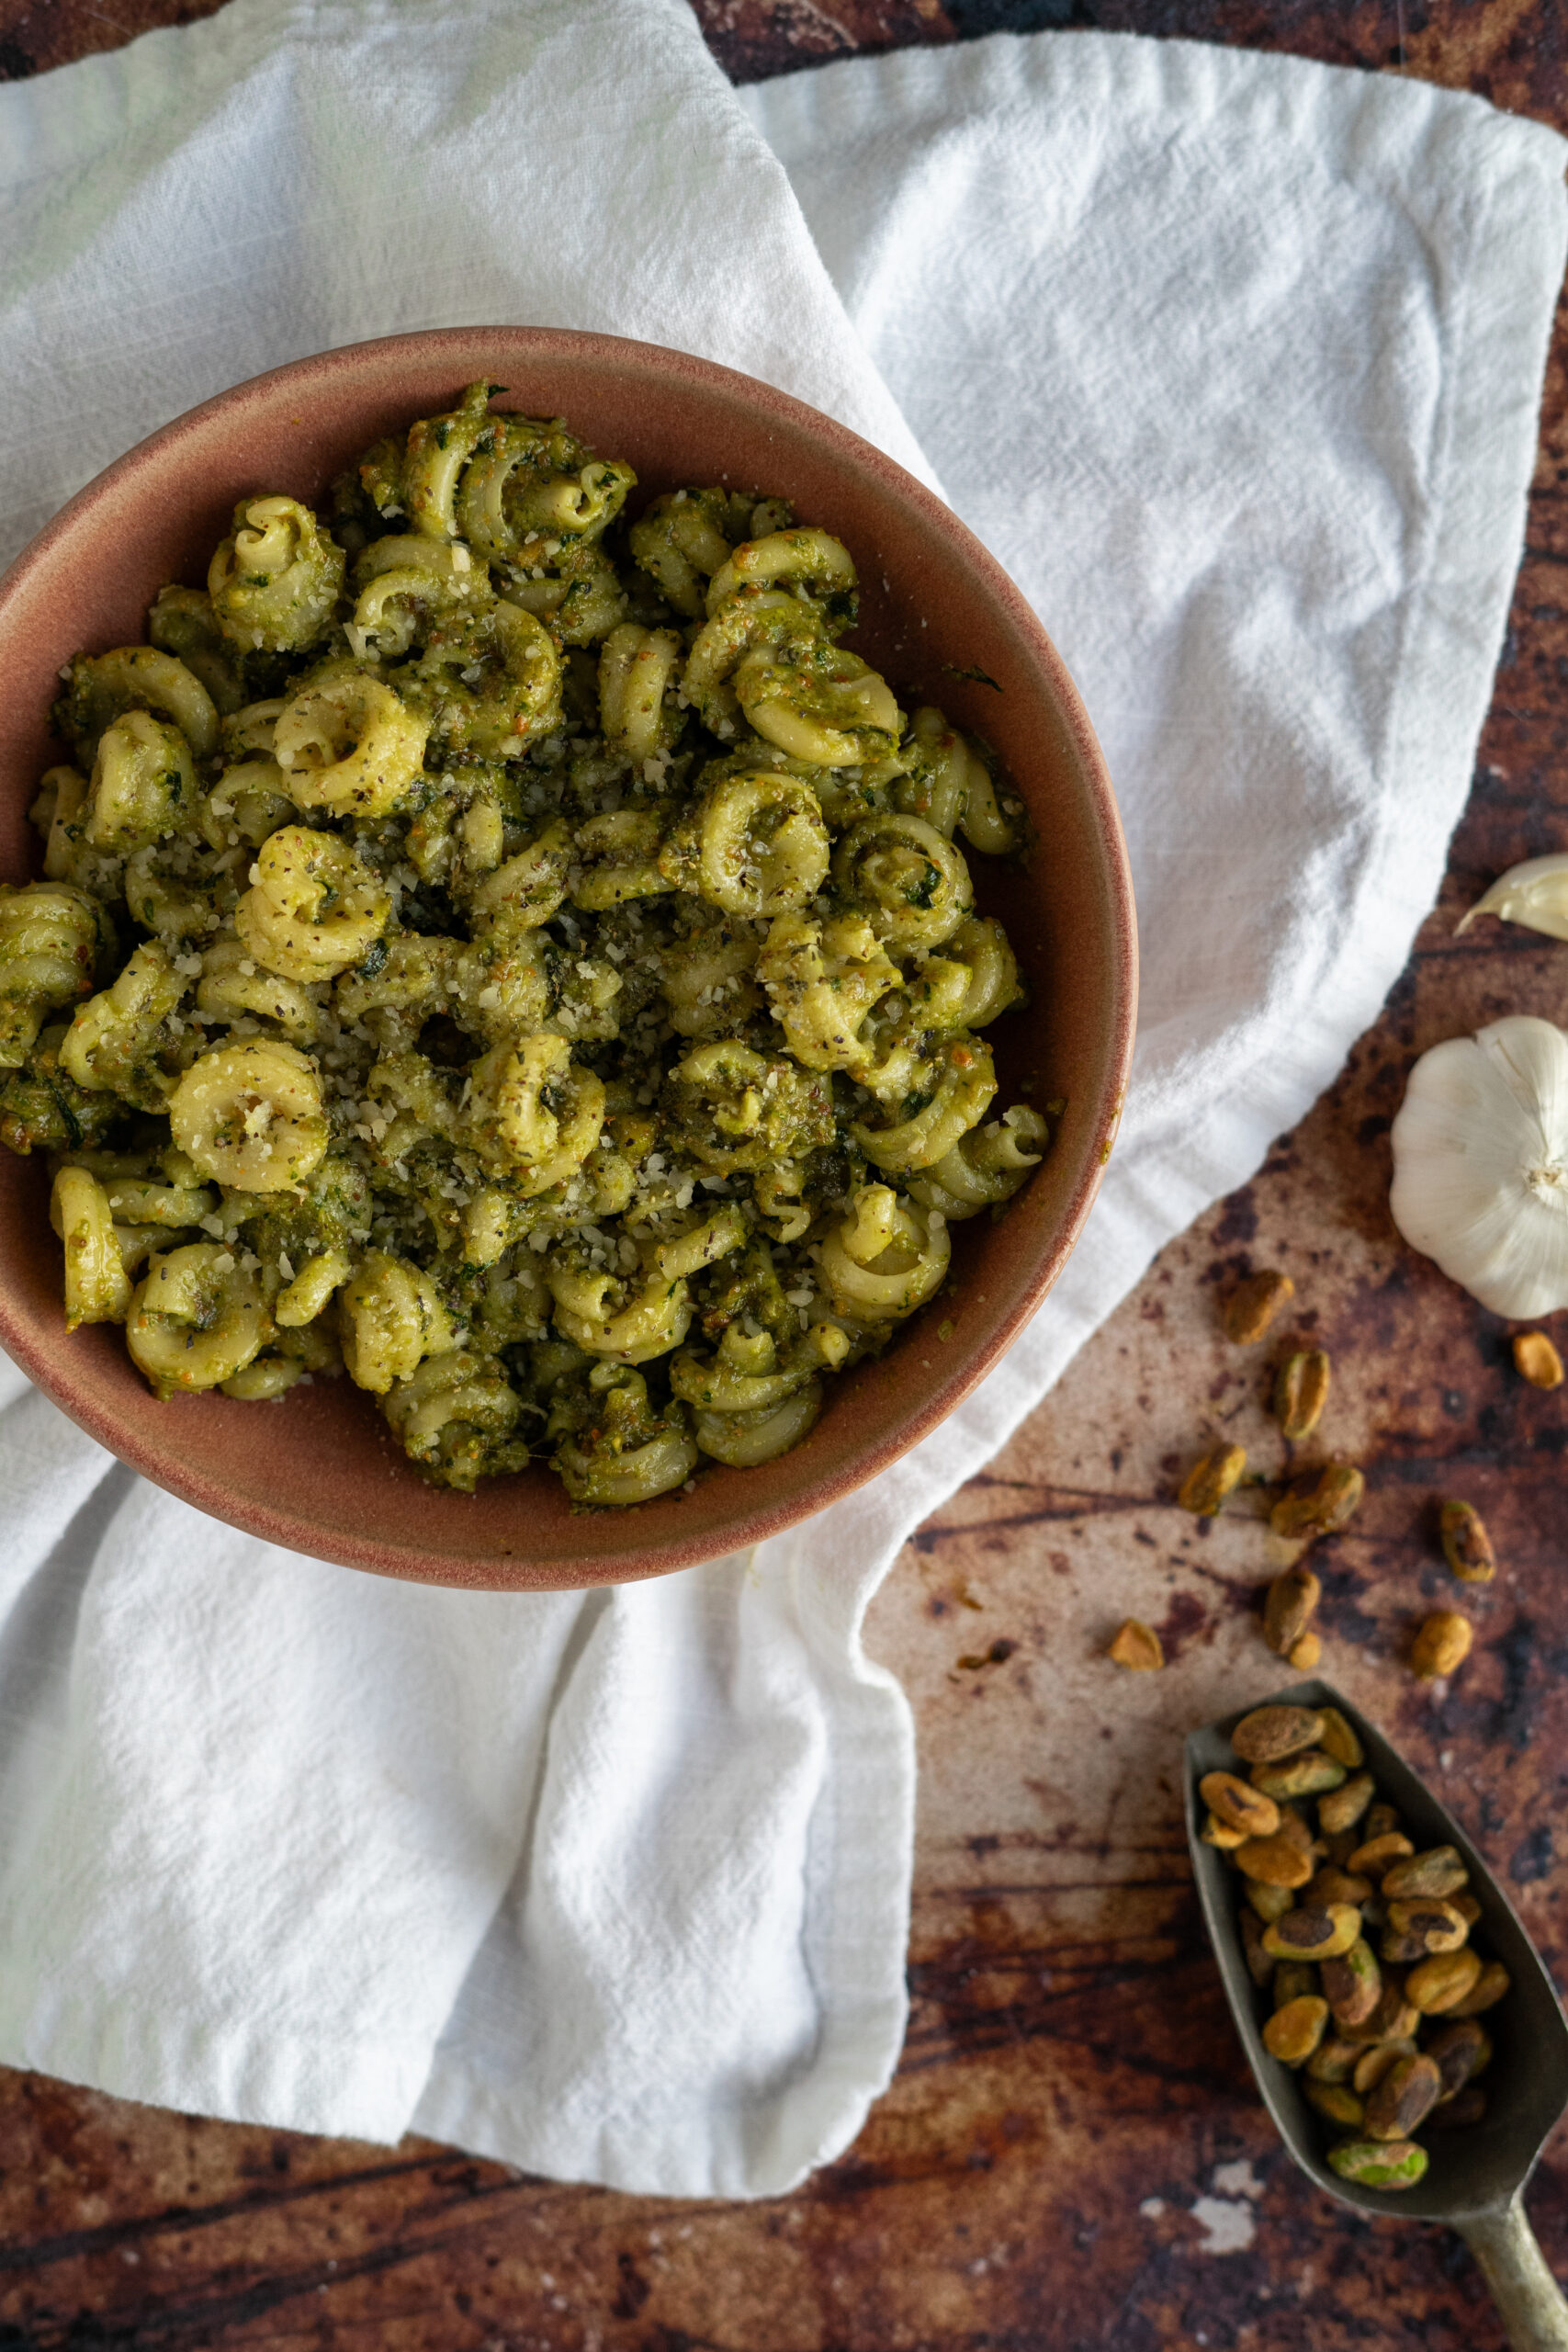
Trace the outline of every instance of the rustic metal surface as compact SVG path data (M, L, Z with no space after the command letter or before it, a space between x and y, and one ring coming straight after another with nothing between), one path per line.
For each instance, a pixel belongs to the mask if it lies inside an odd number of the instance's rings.
M919 1532L874 1611L871 1645L903 1675L919 1715L922 1766L908 2041L897 2080L851 2153L797 2195L761 2207L672 2204L543 2184L420 2143L387 2151L202 2122L116 2102L33 2075L0 2074L0 2352L118 2346L332 2352L1496 2352L1503 2341L1467 2253L1445 2233L1359 2222L1320 2199L1284 2160L1247 2083L1190 1896L1174 1775L1181 1731L1280 1679L1255 1630L1264 1531L1245 1503L1206 1535L1171 1508L1173 1480L1201 1440L1220 1429L1280 1459L1260 1395L1270 1350L1225 1343L1215 1302L1247 1267L1283 1264L1298 1283L1294 1325L1334 1353L1336 1382L1324 1437L1369 1470L1367 1507L1324 1555L1326 1670L1390 1730L1497 1865L1562 1978L1568 1942L1554 1838L1568 1762L1568 1600L1562 1585L1567 1391L1540 1395L1513 1375L1503 1326L1399 1246L1387 1217L1388 1126L1415 1053L1510 1009L1563 1016L1568 950L1493 924L1454 940L1454 915L1507 863L1568 842L1568 335L1560 335L1514 622L1448 880L1409 967L1342 1077L1251 1182L1170 1248L1003 1456ZM1568 127L1568 30L1556 0L1339 5L1339 0L698 0L714 49L737 75L966 31L1080 23L1251 43L1430 77ZM1461 1596L1479 1626L1474 1656L1446 1692L1416 1687L1401 1663L1414 1618L1453 1594L1434 1544L1432 1498L1458 1489L1485 1513L1504 1563L1495 1585ZM141 0L0 0L0 73L23 74L203 10ZM1172 1663L1162 1677L1122 1675L1098 1655L1122 1613L1158 1623ZM1529 2200L1550 2257L1568 2270L1568 2148L1558 2141Z

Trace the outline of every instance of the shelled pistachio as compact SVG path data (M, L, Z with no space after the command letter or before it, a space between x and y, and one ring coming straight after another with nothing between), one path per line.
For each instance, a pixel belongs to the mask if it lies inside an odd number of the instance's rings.
M1303 2098L1339 2137L1326 2159L1343 2177L1390 2191L1412 2186L1427 2168L1418 2132L1458 2129L1485 2113L1485 2094L1476 2082L1491 2057L1491 2037L1478 2017L1506 1996L1507 1971L1472 1948L1471 1935L1483 1917L1461 1855L1451 1843L1416 1848L1394 1808L1379 1799L1361 1740L1341 1711L1274 1703L1252 1710L1235 1724L1231 1742L1244 1771L1207 1772L1198 1790L1208 1810L1207 1836L1241 1875L1241 1941L1248 1971L1268 2009L1260 2029L1264 2050L1300 2077Z

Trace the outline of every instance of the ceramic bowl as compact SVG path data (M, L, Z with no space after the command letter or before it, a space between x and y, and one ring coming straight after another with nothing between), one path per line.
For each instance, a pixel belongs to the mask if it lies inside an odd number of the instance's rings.
M1008 1347L1055 1280L1087 1218L1122 1107L1136 999L1134 908L1113 795L1089 722L1063 663L1019 591L953 514L890 459L827 417L755 379L677 352L603 335L499 327L411 334L328 352L240 385L175 421L110 466L51 522L0 583L0 876L20 880L39 870L26 808L51 757L48 713L60 667L73 652L141 640L146 606L165 581L199 582L240 495L281 490L310 502L371 439L448 406L462 385L483 375L509 388L498 404L566 418L594 448L633 463L644 494L694 481L728 481L778 493L848 543L861 572L862 620L850 643L886 673L907 708L929 698L990 741L1028 807L1039 844L1019 871L975 858L979 908L1004 920L1032 988L1032 1004L993 1028L1004 1104L1029 1075L1036 1102L1064 1097L1066 1108L1047 1159L1004 1215L956 1227L953 1283L900 1334L883 1359L832 1381L819 1423L797 1449L757 1469L705 1468L694 1488L626 1511L576 1514L550 1469L484 1483L473 1498L427 1486L393 1443L374 1404L346 1381L311 1385L266 1406L209 1396L156 1403L131 1365L118 1326L64 1330L58 1249L47 1223L47 1170L0 1148L0 1342L69 1416L130 1466L203 1510L299 1553L402 1577L476 1588L577 1587L656 1575L775 1536L885 1469L951 1413Z

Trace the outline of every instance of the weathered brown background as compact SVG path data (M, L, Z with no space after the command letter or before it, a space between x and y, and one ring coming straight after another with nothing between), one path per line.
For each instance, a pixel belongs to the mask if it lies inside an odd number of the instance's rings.
M1502 2338L1463 2246L1442 2233L1359 2222L1320 2198L1286 2165L1245 2076L1189 1890L1173 1770L1179 1732L1275 1679L1250 1618L1263 1566L1260 1529L1241 1513L1205 1537L1170 1507L1173 1473L1211 1429L1270 1448L1258 1396L1264 1352L1229 1349L1216 1333L1215 1298L1238 1271L1278 1262L1296 1276L1300 1323L1335 1356L1329 1439L1369 1470L1369 1504L1325 1559L1328 1671L1384 1722L1485 1847L1563 1977L1568 1957L1553 1817L1568 1774L1567 1393L1537 1395L1512 1375L1504 1328L1399 1246L1387 1217L1388 1126L1414 1054L1510 1009L1563 1014L1568 950L1493 924L1454 940L1454 913L1512 861L1568 842L1568 343L1559 337L1513 625L1448 882L1382 1017L1337 1084L1248 1185L1169 1250L1002 1458L917 1535L873 1613L871 1646L903 1675L919 1714L922 1775L910 1973L914 2018L898 2076L851 2153L795 2196L759 2207L663 2203L540 2183L422 2143L389 2151L220 2125L122 2104L35 2076L0 2074L0 2352L205 2346L325 2352L1067 2352L1209 2346L1238 2352L1495 2352ZM1568 130L1568 17L1551 0L697 0L716 55L741 80L858 51L1009 29L1089 26L1255 45L1462 86ZM1432 1543L1431 1498L1461 1490L1486 1513L1506 1566L1475 1601L1477 1650L1445 1697L1424 1695L1400 1664L1412 1620L1430 1597L1452 1598ZM165 0L0 0L0 74L23 75L211 10ZM1162 1678L1121 1676L1097 1652L1123 1612L1160 1624L1172 1664ZM1550 2152L1530 2199L1549 2256L1568 2273L1568 2143Z

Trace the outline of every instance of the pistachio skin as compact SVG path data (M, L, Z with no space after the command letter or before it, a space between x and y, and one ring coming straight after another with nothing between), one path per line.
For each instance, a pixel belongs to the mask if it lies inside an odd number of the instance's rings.
M1361 2052L1352 2070L1351 2081L1354 2088L1364 2097L1369 2096L1393 2066L1403 2057L1416 2054L1416 2044L1411 2037L1404 2037L1376 2044Z
M1382 1891L1386 1899L1450 1898L1467 1886L1469 1873L1453 1846L1444 1845L1398 1860L1383 1873Z
M1213 1770L1200 1781L1200 1793L1210 1810L1224 1823L1249 1836L1267 1838L1275 1834L1280 1825L1278 1803L1233 1773Z
M1318 1809L1319 1825L1325 1835L1331 1836L1356 1826L1369 1808L1376 1792L1371 1773L1361 1771L1353 1773L1337 1787L1321 1794Z
M1294 1894L1290 1887L1267 1882L1247 1879L1244 1885L1245 1896L1254 1914L1268 1928L1293 1907Z
M1495 1574L1495 1556L1491 1539L1480 1515L1469 1502L1452 1498L1441 1505L1439 1534L1445 1558L1452 1574L1462 1582L1489 1582Z
M1254 1765L1251 1774L1253 1785L1277 1801L1311 1797L1338 1788L1345 1777L1345 1769L1321 1749L1306 1749L1276 1763Z
M1506 1996L1511 1985L1510 1973L1501 1962L1495 1960L1484 1962L1472 1988L1458 2000L1449 2004L1444 2014L1461 2018L1477 2016L1490 2009Z
M1236 1754L1248 1764L1273 1763L1303 1748L1317 1745L1323 1719L1318 1711L1281 1705L1256 1708L1239 1721L1231 1734L1231 1743Z
M1273 1414L1284 1437L1293 1442L1304 1440L1315 1429L1326 1403L1330 1382L1330 1359L1324 1351L1296 1351L1283 1360L1277 1374L1272 1406Z
M1116 1664L1131 1671L1157 1671L1164 1668L1165 1661L1163 1646L1156 1632L1141 1621L1127 1618L1121 1625L1108 1646L1106 1654Z
M1290 1891L1305 1884L1313 1875L1313 1860L1285 1835L1280 1834L1267 1839L1249 1838L1236 1851L1236 1863L1248 1880Z
M1427 2052L1438 2068L1442 2083L1441 2098L1450 2098L1483 2071L1492 2057L1492 2040L1475 2018L1451 2018L1437 2030L1427 2042Z
M1327 2083L1310 2078L1303 2083L1303 2094L1310 2105L1328 2120L1343 2129L1358 2132L1364 2128L1365 2102L1348 2085Z
M1306 1995L1289 2003L1268 2018L1262 2030L1262 2041L1271 2055L1292 2068L1304 2064L1321 2042L1328 2021L1327 2004L1319 1996Z
M1348 1952L1359 1936L1360 1914L1354 1906L1342 1905L1325 1910L1298 1909L1288 1913L1266 1930L1263 1946L1281 1961L1333 1961Z
M1315 1482L1305 1493L1286 1495L1277 1501L1270 1511L1269 1523L1274 1533L1284 1541L1309 1542L1343 1529L1359 1508L1365 1493L1365 1476L1355 1464L1331 1464L1319 1474Z
M1364 1937L1359 1936L1343 1954L1330 1958L1322 1962L1322 1989L1337 2028L1341 2030L1365 2024L1376 2008L1383 1989L1380 1962Z
M1315 2051L1305 2070L1311 2079L1327 2085L1351 2084L1359 2062L1363 2053L1359 2047L1330 2030Z
M1444 1611L1430 1613L1419 1625L1412 1645L1410 1664L1418 1679L1430 1680L1445 1678L1455 1672L1468 1656L1473 1641L1473 1626L1457 1611Z
M1384 2141L1406 2140L1423 2123L1441 2095L1443 2080L1436 2062L1427 2053L1418 2052L1400 2056L1382 2075L1367 2098L1365 2130L1367 2138Z
M1405 1981L1405 1994L1410 2002L1425 2015L1448 2014L1475 1988L1483 1966L1478 1954L1469 1948L1432 1956L1412 1968Z
M1269 1647L1280 1657L1288 1657L1305 1634L1321 1598L1321 1581L1310 1568L1297 1566L1282 1572L1268 1586L1264 1605L1264 1637Z
M1345 2143L1328 2151L1329 2165L1343 2177L1379 2189L1395 2190L1414 2186L1425 2176L1428 2161L1426 2151L1414 2142L1397 2140L1385 2143L1360 2141Z
M1226 1337L1235 1344L1251 1344L1264 1336L1280 1307L1294 1296L1294 1283L1289 1275L1272 1269L1247 1277L1231 1293L1224 1305L1222 1319Z
M1320 1711L1321 1729L1317 1744L1350 1772L1357 1772L1365 1761L1364 1747L1352 1726L1340 1709L1329 1707Z
M1415 1939L1425 1954L1455 1952L1467 1941L1468 1923L1451 1904L1441 1898L1422 1897L1404 1901L1392 1901L1387 1905L1388 1932L1392 1937Z
M1178 1507L1198 1517L1213 1517L1218 1513L1226 1497L1236 1487L1247 1468L1246 1450L1237 1446L1224 1446L1202 1455L1188 1473L1177 1494Z
M1544 1390L1554 1389L1562 1385L1565 1376L1562 1358L1554 1343L1544 1332L1534 1330L1516 1335L1511 1346L1516 1368L1523 1378L1532 1385Z
M1379 1836L1371 1837L1351 1853L1345 1867L1354 1874L1371 1878L1381 1886L1382 1880L1388 1868L1399 1860L1407 1858L1415 1852L1411 1841L1398 1831L1387 1831Z

